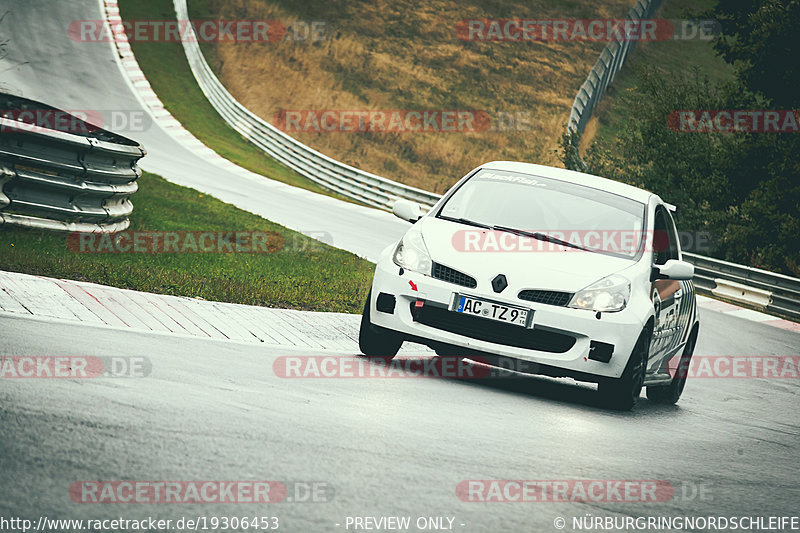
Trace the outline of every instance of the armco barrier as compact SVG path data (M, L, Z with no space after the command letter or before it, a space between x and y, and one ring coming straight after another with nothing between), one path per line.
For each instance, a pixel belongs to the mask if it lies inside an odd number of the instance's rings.
M604 49L577 93L571 109L568 125L568 131L578 135L582 134L594 110L602 98L606 90L622 67L627 56L633 51L635 40L613 39ZM647 18L653 15L661 3L661 0L638 0L636 4L628 13L626 18L632 20Z
M694 281L699 291L770 313L800 322L800 279L784 275L708 257L688 253L684 253L682 257L695 265L695 276Z
M129 226L128 217L134 208L128 197L138 189L136 179L141 175L136 162L146 153L141 145L122 136L90 126L76 118L71 124L83 124L85 133L57 130L31 122L16 119L21 116L54 113L70 115L41 103L10 95L0 94L0 109L16 111L0 117L0 225L6 224L53 230L93 232L110 232L123 230Z
M396 199L405 198L415 201L426 207L431 207L438 201L440 195L398 183L339 162L305 145L274 127L242 106L224 87L216 77L204 58L191 25L187 25L188 37L181 40L192 71L201 89L211 104L230 126L277 161L327 189L375 207L389 210ZM178 20L189 20L187 0L173 0Z
M714 279L715 286L710 292L715 296L721 299L727 300L731 300L751 306L764 309L772 302L772 295L770 291L755 288L739 283L721 278Z

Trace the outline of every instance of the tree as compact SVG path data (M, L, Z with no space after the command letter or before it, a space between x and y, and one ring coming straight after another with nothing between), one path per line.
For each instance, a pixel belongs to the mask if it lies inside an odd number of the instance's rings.
M713 236L716 248L702 253L733 261L796 275L800 274L800 162L800 133L689 132L670 127L669 117L677 109L748 109L755 105L757 97L744 90L738 82L731 85L712 85L696 71L686 77L666 78L651 68L639 71L636 88L620 96L628 114L613 146L605 148L595 143L587 150L582 159L577 157L576 136L564 136L562 159L566 167L622 181L654 192L681 209L681 230L710 232Z
M800 0L720 0L711 11L704 13L704 17L713 18L719 23L721 31L713 41L714 47L727 62L735 65L738 78L749 91L764 98L768 107L791 109L800 106L800 65L797 59L800 54L800 34L797 29L800 24Z

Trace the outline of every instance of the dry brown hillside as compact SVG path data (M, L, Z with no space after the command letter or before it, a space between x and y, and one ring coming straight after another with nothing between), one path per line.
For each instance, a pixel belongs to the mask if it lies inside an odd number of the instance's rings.
M302 2L287 0L205 0L220 19L279 20L287 25L297 20L324 22L328 38L316 42L285 40L281 42L221 43L208 55L222 82L239 101L260 116L272 122L281 110L479 110L491 119L493 126L483 131L377 133L305 132L291 134L301 141L337 159L389 178L440 193L469 169L487 160L508 159L559 165L555 152L575 94L604 45L600 42L469 42L458 38L456 30L458 22L467 19L525 18L548 19L614 18L623 16L633 4L632 0L528 2L431 0L426 2L371 0L327 0L323 2ZM514 126L498 127L500 117L513 117Z

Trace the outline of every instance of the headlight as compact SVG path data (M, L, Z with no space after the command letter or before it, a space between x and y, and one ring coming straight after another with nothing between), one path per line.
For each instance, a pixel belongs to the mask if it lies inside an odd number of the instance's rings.
M395 250L393 257L393 261L399 266L408 270L422 273L426 275L430 275L432 270L432 261L426 247L420 230L416 228L411 228L405 235L400 242Z
M569 303L569 307L588 310L610 312L619 311L625 308L630 297L630 281L619 275L611 275L577 292Z

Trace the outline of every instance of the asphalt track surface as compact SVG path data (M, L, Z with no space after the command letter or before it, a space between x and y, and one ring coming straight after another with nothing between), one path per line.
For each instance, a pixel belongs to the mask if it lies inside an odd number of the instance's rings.
M800 438L797 379L691 379L678 406L662 407L643 399L632 413L618 413L597 408L594 387L528 376L479 379L290 379L277 377L272 365L280 356L333 354L352 359L354 353L246 345L228 341L197 340L0 316L2 355L145 356L153 369L146 378L0 380L0 517L100 518L278 516L284 531L344 531L349 516L450 516L456 531L556 531L554 519L564 517L570 532L572 516L798 516L797 450ZM0 84L7 89L66 108L140 108L113 60L109 43L83 44L68 40L64 27L72 20L101 18L97 2L13 1L3 4L10 13L2 25L3 39L9 39L9 55L0 62ZM267 180L246 182L196 157L157 128L130 134L149 148L144 167L173 181L198 188L290 227L331 232L335 244L371 257L400 234L404 226L386 215L278 186ZM268 480L328 483L330 498L325 503L223 504L78 504L69 499L69 486L79 480ZM543 480L666 480L676 489L672 499L657 503L591 502L485 503L463 502L455 493L459 482L478 479ZM702 309L697 355L798 356L800 334Z
M660 406L643 399L633 412L619 413L597 408L593 387L529 376L476 379L324 379L279 377L271 366L279 356L332 354L355 358L353 353L260 347L225 341L201 341L2 317L4 355L145 356L152 371L146 378L3 380L0 390L0 516L83 518L278 515L285 531L343 531L347 516L454 516L460 531L555 531L553 520L590 514L598 516L764 516L797 514L798 383L797 379L694 379L678 406ZM333 490L331 502L215 505L169 504L78 504L69 499L69 486L78 480L263 480L324 482ZM478 479L549 480L666 480L676 489L670 501L655 503L464 502L455 495L459 482ZM696 353L710 355L741 353L785 355L797 353L798 334L707 311Z

